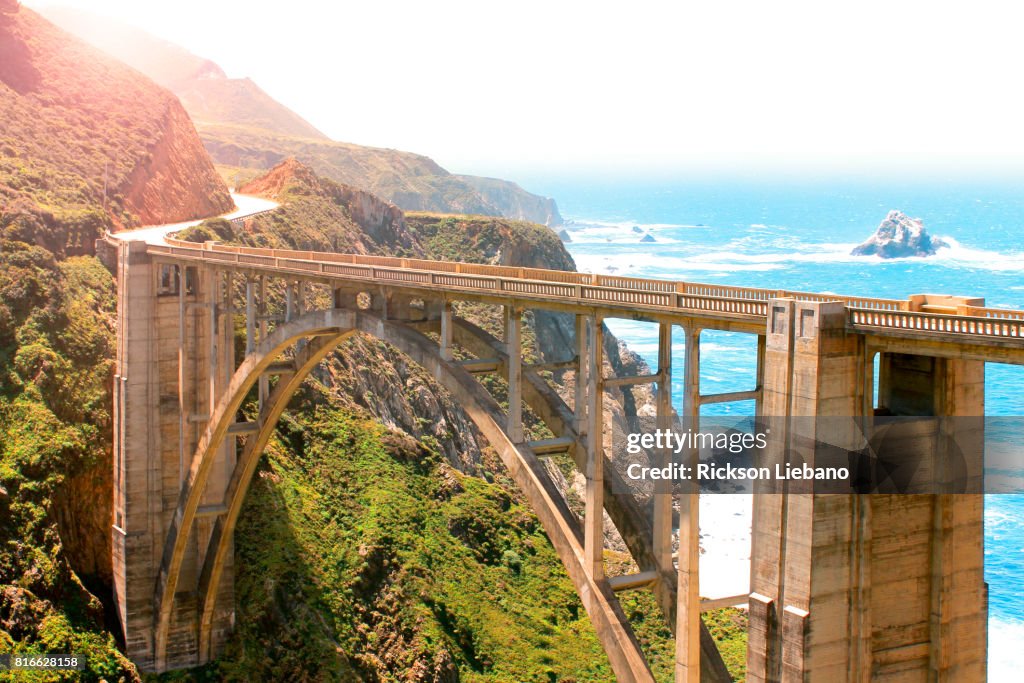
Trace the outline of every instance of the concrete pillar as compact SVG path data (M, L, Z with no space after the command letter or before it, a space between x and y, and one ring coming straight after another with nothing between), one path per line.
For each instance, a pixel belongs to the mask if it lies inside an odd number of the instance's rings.
M255 290L256 284L252 276L246 276L246 307L245 311L246 319L246 355L250 354L254 351L256 342L256 319Z
M286 297L285 306L285 321L291 321L296 315L296 287L295 283L288 281L285 285L285 293Z
M604 507L603 503L604 485L603 462L604 458L603 443L603 323L597 316L587 318L588 336L587 383L586 387L587 401L587 444L585 474L585 499L584 544L585 567L596 581L604 576L603 557Z
M652 547L657 569L660 575L672 575L673 494L671 481L662 480L655 483L653 495L652 516L653 540ZM656 428L664 430L672 429L672 325L668 323L661 323L659 329L658 366L658 379L656 399ZM665 448L658 453L659 460L657 467L665 467L671 463L672 455L671 449Z
M865 645L870 641L870 628L863 628L864 594L870 575L861 559L868 541L862 519L866 513L855 495L816 495L805 482L785 482L776 487L760 488L755 500L751 578L751 625L748 640L748 678L753 681L805 680L807 676L859 680ZM785 299L769 301L765 349L762 409L771 432L765 465L773 468L776 463L802 461L814 466L819 440L853 451L864 444L856 419L863 406L863 345L861 337L845 333L845 308L841 302L797 302ZM836 418L829 422L813 418Z
M505 343L508 360L507 364L508 406L506 432L513 443L521 443L524 439L524 433L522 419L522 342L521 338L522 312L511 306L505 306Z
M159 456L163 431L156 419L159 413L161 369L176 381L176 341L170 336L169 366L161 367L157 333L158 309L155 287L157 274L142 242L125 242L118 245L117 266L118 294L117 309L118 331L114 386L115 425L113 446L115 475L114 514L112 533L112 570L117 613L124 632L126 654L143 669L152 668L153 598L160 527L159 510L160 492L163 486ZM162 298L176 323L176 296L167 296ZM169 425L172 447L177 448L177 420L173 419Z
M694 478L684 482L679 503L680 516L679 529L678 577L675 655L675 679L677 683L698 683L700 679L700 624L699 563L699 486ZM688 325L685 329L684 396L683 410L684 426L696 432L699 428L700 392L699 329ZM695 478L698 451L692 448L686 453L684 463Z
M267 338L268 332L268 323L266 318L269 314L269 303L267 299L267 281L265 275L259 275L259 305L258 309L259 327L259 341L261 342ZM258 406L261 411L269 395L269 378L265 375L258 378Z
M440 355L443 360L450 361L454 358L452 349L453 339L453 310L451 302L446 300L443 304L441 312L440 337L439 343L440 347Z
M985 599L980 495L817 494L803 482L789 481L765 488L755 497L747 674L750 681L835 680L863 682L893 680L985 680ZM855 452L864 447L881 417L870 416L873 377L862 337L847 333L843 304L772 300L769 304L764 371L763 412L771 429L765 465L786 461L815 463L822 442ZM881 361L880 415L983 415L983 368L981 363L890 354ZM980 468L980 435L958 422L924 420L899 422L892 428L908 430L895 444L875 441L876 454L895 447L901 459L914 451L925 456L938 484L952 459L944 444L954 442L979 456L967 465ZM935 424L961 431L944 441L935 437Z
M767 340L765 335L758 335L757 340L756 355L756 369L755 388L758 392L758 396L755 400L755 416L760 418L763 414L763 391L765 374L765 370L764 366Z
M581 436L587 434L588 427L587 414L587 391L589 380L590 358L588 332L588 321L585 315L577 314L575 318L576 362L575 392L574 407L577 433Z

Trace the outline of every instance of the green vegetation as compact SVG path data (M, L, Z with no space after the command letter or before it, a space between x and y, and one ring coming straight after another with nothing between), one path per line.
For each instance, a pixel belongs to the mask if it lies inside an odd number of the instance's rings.
M737 683L743 683L746 679L746 659L748 616L745 611L735 608L725 608L705 613L703 619L709 631L718 644L718 648L729 671Z
M369 339L348 341L326 367L327 384L312 383L302 402L286 415L249 494L236 535L237 630L220 661L193 675L245 679L320 677L324 679L401 680L411 672L421 679L480 681L609 681L613 678L580 601L536 519L492 452L485 448L476 464L456 463L449 447L465 443L469 425L459 425L431 382L385 345ZM556 236L547 228L503 219L409 213L404 220L414 248L432 257L488 263L501 260L573 267ZM319 220L324 211L350 210L328 181L315 181L301 165L291 164L288 173L267 184L280 188L274 196L288 202L281 211L257 218L245 229L207 221L193 237L288 248L351 239L373 248L360 226ZM660 680L672 680L672 637L650 592L625 593L621 600ZM741 672L746 630L715 614L715 634L741 656L730 663ZM500 336L501 319L493 307L466 304L459 311ZM536 358L537 343L530 314L523 334L529 360ZM506 396L503 379L489 376L481 378L499 402ZM619 573L633 570L628 557L609 553L609 566ZM537 438L548 435L529 413L526 420ZM379 419L397 422L402 431L386 431ZM448 423L444 434L430 432L433 422ZM413 423L401 422L406 410L416 411ZM287 211L288 221L271 219Z
M406 222L411 233L421 241L430 258L502 265L521 265L525 263L538 263L539 267L567 270L575 270L575 265L557 236L550 228L527 222L484 216L461 216L416 212L406 212Z
M464 414L419 370L383 343L359 338L346 343L282 420L246 501L236 537L237 628L220 660L198 670L164 675L165 680L267 680L610 681L612 675L584 611L543 531L489 449L482 449ZM117 621L109 615L110 436L111 408L109 381L114 350L114 284L107 270L87 252L101 229L134 221L125 195L110 191L105 212L101 192L106 139L86 134L98 109L54 101L55 146L87 145L73 154L59 149L43 149L44 132L29 121L32 99L0 97L3 112L21 117L0 135L0 192L5 205L0 220L0 652L73 652L87 656L88 670L67 680L137 680L138 674L116 647ZM538 226L484 217L412 216L407 220L393 207L292 164L286 173L258 181L286 206L240 226L214 219L182 233L184 239L233 241L262 246L435 256L482 262L573 267L554 234ZM662 681L671 678L671 637L649 593L625 595L623 603ZM115 129L131 133L114 141L126 161L144 158L151 130L132 106ZM465 310L492 330L497 321L487 311ZM739 644L735 622L723 622L718 633ZM527 329L524 337L535 354L535 333ZM40 674L33 680L61 680L61 674ZM504 389L499 379L491 384L499 401ZM141 99L138 108L160 105Z
M104 618L103 604L84 587L82 580L101 585L109 579L109 558L105 568L89 561L101 552L109 556L110 418L109 380L113 345L114 284L108 271L93 257L75 257L60 262L42 248L4 239L0 244L0 652L33 653L65 652L84 655L89 663L82 680L135 679L134 667L119 653ZM29 680L58 680L59 674L39 674ZM93 575L78 575L71 567L74 563ZM64 538L76 539L69 547Z
M246 568L238 582L239 627L220 670L233 679L267 679L294 676L297 671L318 672L325 678L359 678L363 680L402 680L414 670L427 680L448 680L457 669L460 681L546 680L608 681L612 677L585 613L534 515L501 487L455 471L436 453L404 435L392 433L367 416L328 406L306 409L300 421L297 411L286 419L251 490L236 537L238 566Z
M368 147L347 143L292 136L231 121L208 121L198 123L200 135L212 158L219 164L243 168L267 169L288 158L294 157L310 167L321 177L356 187L393 202L404 209L487 214L496 215L498 211L465 182L452 175L428 157L396 150Z

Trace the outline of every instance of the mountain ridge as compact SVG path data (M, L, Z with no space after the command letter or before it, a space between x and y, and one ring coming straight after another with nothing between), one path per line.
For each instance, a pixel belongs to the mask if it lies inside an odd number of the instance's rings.
M563 223L554 200L528 192L515 183L501 179L452 174L428 157L408 151L370 147L331 139L293 111L270 96L249 79L227 78L223 70L215 63L136 28L80 10L51 9L45 12L54 22L136 68L174 91L191 116L211 158L217 163L239 171L266 171L288 157L295 157L329 179L366 190L407 210L499 216L556 227Z

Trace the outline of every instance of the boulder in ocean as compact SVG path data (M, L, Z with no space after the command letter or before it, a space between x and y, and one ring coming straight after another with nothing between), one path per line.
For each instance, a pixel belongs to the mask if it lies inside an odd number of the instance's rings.
M910 218L900 211L892 209L870 238L852 250L851 255L876 255L882 258L922 257L934 255L939 248L949 246L946 242L927 233L920 218Z
M572 242L571 236L567 230L563 228L558 232L558 236L561 240L563 242L567 243Z
M648 234L647 234L642 238L640 240L641 243L652 243L656 242L656 240L652 235Z

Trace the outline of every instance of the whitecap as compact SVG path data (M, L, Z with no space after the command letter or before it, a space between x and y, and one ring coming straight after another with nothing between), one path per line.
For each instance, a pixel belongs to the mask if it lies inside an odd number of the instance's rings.
M998 618L990 618L988 626L988 680L995 682L1019 680L1021 664L1021 653L1024 648L1024 622L1018 621L1009 621Z

